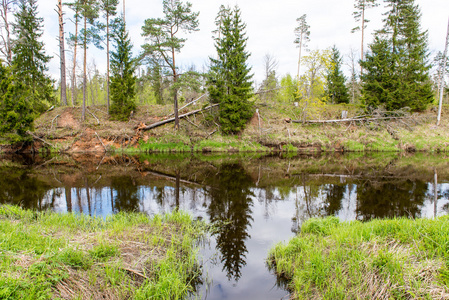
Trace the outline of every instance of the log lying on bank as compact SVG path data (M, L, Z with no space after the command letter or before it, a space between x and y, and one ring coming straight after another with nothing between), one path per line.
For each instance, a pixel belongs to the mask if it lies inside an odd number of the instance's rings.
M175 118L171 118L158 122L157 122L147 126L136 126L135 129L142 130L149 130L175 121ZM181 115L178 116L179 119L183 118L205 111L214 107L219 106L219 104L213 104L215 105L211 105L203 109L199 109L185 114Z
M306 121L298 120L291 120L292 123L302 123L321 124L331 123L352 122L363 122L372 121L387 120L404 119L408 117L374 117L372 118L349 118L345 119L325 120L304 120Z
M45 144L51 146L49 147L55 148L55 146L41 138L37 136L30 131L26 131L26 133L32 137L33 137L34 140L38 140Z
M203 94L203 95L196 99L188 103L182 107L177 110L180 111L185 108L195 103L204 97L208 95L209 94ZM172 113L167 116L169 117L173 115L175 114L173 113Z

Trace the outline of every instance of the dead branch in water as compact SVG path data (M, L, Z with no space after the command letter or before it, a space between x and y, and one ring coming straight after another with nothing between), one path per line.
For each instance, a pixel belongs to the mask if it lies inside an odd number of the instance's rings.
M158 122L154 123L150 125L142 127L138 126L134 128L136 129L141 130L149 130L175 121L175 118L171 118ZM203 109L199 109L182 115L179 115L179 119L187 117L212 108L220 105L218 104L213 104L215 105L211 105Z

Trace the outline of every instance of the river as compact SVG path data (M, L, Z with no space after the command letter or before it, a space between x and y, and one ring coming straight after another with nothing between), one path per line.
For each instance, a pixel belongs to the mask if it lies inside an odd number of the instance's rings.
M278 279L266 266L268 251L275 243L286 241L300 231L301 225L307 218L334 215L341 219L366 221L376 218L389 218L403 216L413 218L430 218L449 213L449 158L444 155L407 154L389 153L301 156L264 155L255 153L242 155L219 154L209 155L173 155L105 156L85 155L63 156L0 156L0 203L20 205L25 208L89 214L103 217L121 211L140 211L150 215L178 209L190 212L194 217L215 224L216 230L201 251L204 281L198 288L199 299L288 299L288 293Z

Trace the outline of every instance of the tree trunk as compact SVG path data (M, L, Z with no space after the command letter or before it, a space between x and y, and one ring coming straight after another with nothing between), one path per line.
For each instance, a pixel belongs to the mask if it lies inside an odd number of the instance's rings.
M106 27L107 31L106 35L107 51L107 72L106 76L107 94L107 112L109 115L110 101L110 86L109 88L110 80L109 78L110 74L110 64L109 45L109 15L107 12L106 19Z
M126 22L125 17L126 13L125 6L125 0L123 0L123 20L125 24L126 27Z
M174 90L174 110L175 126L175 130L178 130L179 128L178 106L177 91L176 85L177 81L177 76L175 62L175 51L173 47L172 50L172 57L173 65L172 69L173 73L173 83L175 87Z
M85 121L86 101L86 96L87 80L86 76L87 70L87 38L86 34L87 28L87 19L88 18L84 17L84 28L83 47L84 52L83 65L83 96L82 115L82 121Z
M5 31L6 33L6 38L2 38L5 45L5 49L3 50L2 51L6 58L8 65L11 65L12 59L12 51L11 46L10 29L8 19L8 13L11 8L11 4L12 4L10 0L2 0L1 4L2 8L1 17L3 19Z
M72 106L75 106L77 102L75 90L76 90L76 63L77 51L78 31L78 17L76 17L75 22L75 32L74 51L73 62L72 77L71 98ZM78 15L78 9L76 12L76 15Z
M301 38L299 46L299 53L298 68L297 74L298 84L299 85L300 68L301 60L302 44L302 39L303 35L301 32Z
M365 20L364 16L365 12L365 1L363 1L362 16L361 34L362 35L361 42L361 62L363 62L364 56L364 26ZM363 72L363 68L361 65L360 67L360 74L361 76Z
M91 94L91 105L95 105L94 94L94 80L95 76L92 76L92 72L91 68L88 72L89 80L89 86Z
M67 106L67 102L66 83L66 70L65 59L64 38L64 23L63 19L62 0L58 0L58 5L59 27L59 35L60 57L61 89L61 97L62 105Z
M448 21L448 26L447 30L446 39L445 49L443 55L443 61L441 73L440 78L440 85L439 106L437 120L437 124L435 125L439 126L440 121L441 117L442 106L444 89L444 78L447 60L447 54L449 43L449 19Z

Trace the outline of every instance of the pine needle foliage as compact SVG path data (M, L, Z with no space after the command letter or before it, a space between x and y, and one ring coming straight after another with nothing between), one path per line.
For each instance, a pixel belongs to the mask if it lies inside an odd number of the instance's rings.
M363 96L366 105L374 107L382 105L391 110L408 107L414 110L424 110L428 104L432 102L433 97L429 74L430 66L428 62L427 31L421 31L420 24L421 13L419 7L415 5L414 0L386 0L388 11L384 20L384 28L376 33L374 41L370 46L370 51L361 65L367 71L361 76L363 83Z
M11 71L11 67L5 67L0 60L0 134L8 139L8 141L12 143L27 141L28 137L26 132L33 129L34 114L29 99L28 89L18 80L14 76Z
M36 112L43 112L48 109L48 106L56 102L53 91L52 82L49 76L45 75L48 70L47 64L52 57L45 55L44 44L41 40L43 33L43 18L38 17L38 11L37 0L20 0L18 3L18 9L15 15L16 22L14 25L14 31L16 38L14 43L12 63L14 75L21 82L31 98L31 104Z
M115 45L115 52L111 52L111 66L112 74L110 87L112 104L111 103L110 113L113 119L122 120L128 120L129 117L132 111L135 111L136 107L135 99L136 95L135 89L136 79L134 75L136 68L136 60L132 58L132 45L127 31L123 19L118 19L117 27L115 26L112 38Z
M339 50L334 46L331 51L331 62L326 79L327 79L327 92L329 100L332 103L340 104L341 103L349 103L349 98L348 89L345 84L346 80L341 68L342 66L342 59Z
M226 134L235 134L243 130L248 120L253 115L253 109L252 104L249 100L252 96L251 68L247 66L247 61L250 55L246 50L247 38L245 35L246 24L242 22L240 10L237 6L233 8L221 6L216 21L217 29L214 37L217 54L217 58L210 58L211 64L208 82L208 89L210 96L211 102L220 104L219 118L222 132Z

